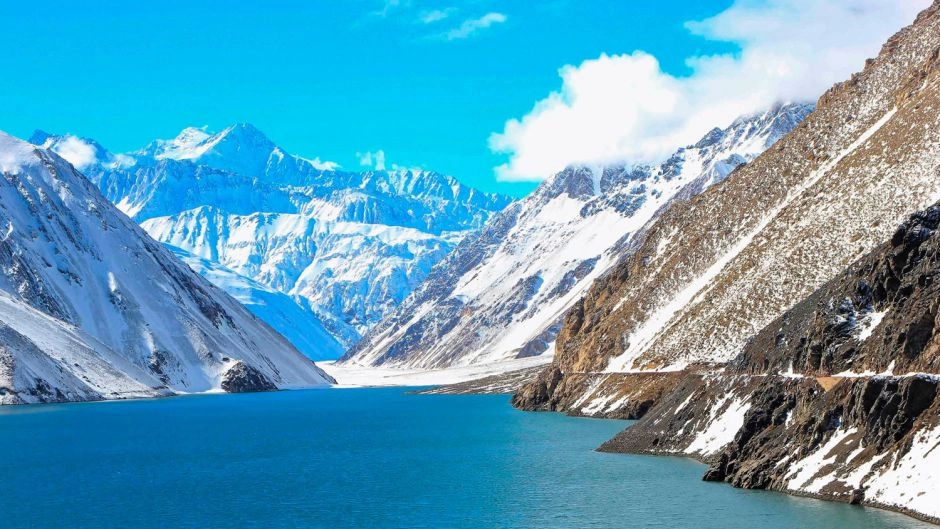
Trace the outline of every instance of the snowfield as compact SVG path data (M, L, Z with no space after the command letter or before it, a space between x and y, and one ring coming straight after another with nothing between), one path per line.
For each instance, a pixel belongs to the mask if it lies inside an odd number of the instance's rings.
M108 399L212 391L228 388L252 389L238 373L250 374L276 388L296 388L328 385L332 380L286 340L246 310L242 305L201 277L112 206L88 180L58 155L0 132L0 232L0 268L0 401L6 403Z

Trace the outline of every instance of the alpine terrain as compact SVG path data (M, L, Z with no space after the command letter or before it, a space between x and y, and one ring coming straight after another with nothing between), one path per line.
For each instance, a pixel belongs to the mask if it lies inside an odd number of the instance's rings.
M865 63L864 70L823 94L814 112L768 151L700 195L671 204L632 249L628 257L598 281L565 317L552 365L515 395L513 404L528 409L548 409L593 416L642 417L640 422L604 446L603 450L687 454L712 463L706 478L746 487L767 488L892 508L940 521L940 446L938 401L937 308L940 298L935 290L940 183L940 5L936 3L886 43L878 57Z
M328 385L333 380L276 332L192 270L110 204L93 185L68 162L53 153L0 132L0 265L4 269L0 283L0 400L1 404L133 398L222 390L236 392Z
M346 364L431 368L482 364L551 353L564 314L582 297L593 281L605 273L635 246L649 223L670 201L687 199L727 177L735 168L750 161L792 129L812 110L812 105L786 104L757 115L740 118L724 130L714 129L696 144L680 149L660 166L570 167L542 184L529 196L508 206L477 234L463 240L454 251L433 269L425 282L346 354Z
M173 140L158 140L136 152L113 155L94 140L36 132L30 142L54 150L83 170L109 200L143 227L156 240L168 244L207 277L240 300L253 299L247 307L294 342L305 354L315 359L336 358L400 302L426 277L433 265L449 253L463 237L477 229L511 201L508 197L483 193L463 185L451 177L428 171L403 169L356 172L338 170L334 164L289 155L250 124L236 124L215 134L194 128L185 129Z

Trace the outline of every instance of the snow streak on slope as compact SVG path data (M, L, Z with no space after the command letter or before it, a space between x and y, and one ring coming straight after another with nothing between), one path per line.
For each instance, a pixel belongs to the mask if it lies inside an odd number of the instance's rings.
M664 306L655 312L628 338L630 345L624 353L610 360L606 371L621 372L633 369L633 363L651 342L655 340L679 310L694 307L703 290L707 288L732 260L736 258L783 210L836 167L841 161L864 143L886 123L897 112L895 108L888 112L871 127L862 133L858 139L820 167L769 211L764 213L757 226L735 243L733 247L719 258L702 274L694 279ZM673 368L685 367L684 361L680 361Z
M464 235L482 226L490 217L511 201L506 197L482 193L465 186L450 177L427 171L373 171L362 173L335 170L335 165L289 155L251 125L238 123L214 135L201 129L187 128L174 140L158 140L138 152L113 156L91 140L37 133L32 141L66 152L81 151L90 177L113 203L144 226L154 238L203 258L298 302L292 313L305 315L302 326L326 329L344 350L407 296L425 278L431 267L448 253Z
M93 185L64 160L50 152L0 133L0 230L4 234L0 240L0 305L0 393L3 403L99 399L217 390L225 386L232 390L255 389L240 373L267 387L291 388L324 385L331 379L269 327L246 311L241 305L196 274L109 204Z
M809 105L786 105L758 115L740 119L724 130L715 129L695 145L683 148L658 167L572 167L546 182L530 196L511 206L489 223L477 236L467 239L431 273L428 280L395 312L374 329L347 356L347 362L365 365L386 365L425 368L479 364L540 354L550 348L564 313L582 296L590 284L628 253L634 239L668 202L676 198L688 198L728 176L735 167L755 157L793 127L812 110Z

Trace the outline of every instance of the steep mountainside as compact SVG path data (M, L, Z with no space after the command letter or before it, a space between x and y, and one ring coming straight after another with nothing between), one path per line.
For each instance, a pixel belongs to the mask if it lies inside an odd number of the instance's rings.
M808 105L791 104L736 121L725 130L715 129L696 144L679 150L663 164L653 167L571 167L540 186L533 194L509 206L474 236L466 239L432 271L429 277L405 302L362 339L346 356L347 363L425 368L486 363L550 352L563 315L584 293L590 284L627 253L646 224L672 199L694 195L726 177L736 167L754 158L795 126L812 110Z
M236 273L214 262L195 256L184 250L167 245L177 258L187 264L194 270L237 300L263 321L271 326L286 338L299 350L312 360L328 360L338 358L344 351L343 345L333 337L342 324L336 322L331 322L326 315L316 313L305 300L291 297ZM332 323L334 327L326 327Z
M630 401L612 397L630 383L629 373L674 371L727 362L739 353L750 336L884 239L905 216L940 197L940 115L937 111L940 93L940 19L934 6L921 15L916 23L890 39L877 59L868 61L863 71L823 94L814 113L772 148L718 185L686 202L673 204L647 233L632 255L598 282L570 312L559 335L554 365L515 399L519 406L538 409L580 409L606 395L621 406ZM618 414L617 407L610 404L593 412Z
M343 350L407 296L464 235L482 226L490 217L511 201L506 197L482 193L463 185L450 177L431 172L411 170L349 172L336 170L332 164L308 160L287 154L251 125L239 124L212 135L200 129L186 129L174 140L159 140L137 152L114 156L92 140L36 132L31 141L71 157L100 188L107 198L144 227L157 240L168 243L293 299L309 327L326 328L331 336L328 350ZM289 336L277 318L268 322Z
M605 445L604 450L680 453L702 457L712 463L705 479L727 481L742 487L793 491L858 503L881 505L940 520L940 388L940 282L940 203L904 222L889 241L857 262L762 329L723 372L687 375L642 421Z
M243 308L239 303L200 277L113 207L86 178L56 154L0 133L0 232L0 265L3 269L0 288L0 403L111 399L218 390L239 391L317 386L329 383L331 379L278 334Z

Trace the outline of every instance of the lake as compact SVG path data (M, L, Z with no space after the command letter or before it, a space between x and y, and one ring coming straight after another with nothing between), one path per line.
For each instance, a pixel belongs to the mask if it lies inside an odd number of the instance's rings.
M108 527L131 528L200 527L421 528L752 528L903 528L934 527L897 514L767 492L738 490L726 485L700 481L705 465L682 458L604 454L592 451L629 422L572 418L557 414L520 412L510 407L507 396L406 395L401 388L341 389L184 397L156 400L11 407L0 408L0 437L3 441L0 527Z

